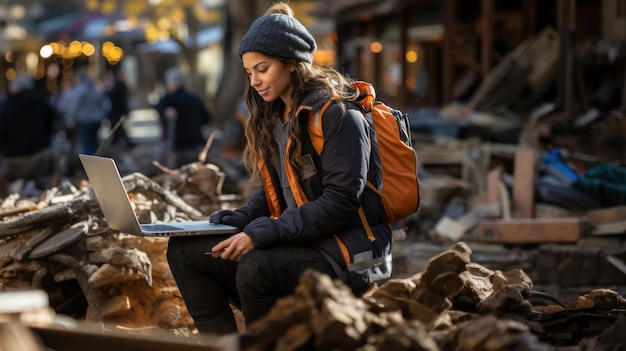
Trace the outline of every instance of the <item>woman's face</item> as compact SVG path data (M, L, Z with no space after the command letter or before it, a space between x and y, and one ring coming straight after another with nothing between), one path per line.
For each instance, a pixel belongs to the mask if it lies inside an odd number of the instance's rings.
M242 55L243 66L249 80L250 86L255 89L264 101L270 102L275 100L280 97L287 106L289 104L292 88L292 82L291 73L295 70L295 66L286 64L279 60L257 52L247 52Z

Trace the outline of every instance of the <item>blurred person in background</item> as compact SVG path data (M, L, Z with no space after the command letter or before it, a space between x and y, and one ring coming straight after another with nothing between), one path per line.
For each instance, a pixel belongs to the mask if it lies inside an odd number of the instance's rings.
M179 69L174 67L167 70L164 75L164 79L166 86L166 93L155 107L159 114L163 129L162 140L162 150L160 160L170 168L177 168L189 163L198 161L198 155L204 146L205 139L202 133L203 127L212 121L212 117L200 97L186 89L184 84L185 76Z
M56 162L52 148L52 139L55 131L56 113L53 107L48 101L44 93L35 88L35 82L30 76L20 75L8 82L8 93L0 108L0 160L2 160L1 174L10 182L19 178L30 179L36 179L40 177L49 176L54 172Z
M125 116L128 117L129 110L128 99L128 89L125 80L125 72L123 68L117 66L110 69L105 72L105 85L106 93L111 103L111 108L107 116L111 128L114 128L117 123ZM129 137L123 123L122 123L113 135L111 141L114 145L118 145L125 149L132 148L135 146Z
M85 71L80 71L74 77L75 81L73 87L65 98L63 110L65 127L76 132L78 137L79 147L78 153L92 154L96 152L99 142L98 135L101 124L108 114L111 108L111 103L105 92L98 88L91 77Z
M72 135L73 130L70 130L65 124L68 105L69 98L71 95L74 85L75 79L63 78L60 83L60 89L52 101L52 103L56 111L58 118L60 122L60 128L65 135L65 139L69 140L74 144L76 137L73 133Z

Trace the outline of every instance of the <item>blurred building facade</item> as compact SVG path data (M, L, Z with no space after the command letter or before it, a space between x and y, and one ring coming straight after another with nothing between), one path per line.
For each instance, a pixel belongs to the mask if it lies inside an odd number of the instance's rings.
M563 105L576 101L576 91L566 88L576 85L575 71L591 66L619 80L615 85L624 80L626 28L626 0L291 0L296 15L316 37L319 47L315 57L317 63L335 66L354 77L372 82L378 88L378 97L393 105L407 109L443 105L456 100L470 100L483 81L493 74L494 68L524 43L549 28L557 34L558 42L536 57L536 65L546 58L553 58L552 66L544 68L544 73L556 76L556 81L541 88L557 90ZM205 96L216 95L227 71L224 52L239 41L227 17L243 15L239 13L225 14L230 4L222 0L188 1L190 13L202 8L202 15L184 22L173 7L147 10L152 1L6 0L0 4L0 22L4 35L0 36L0 92L5 91L7 81L17 73L27 71L49 88L53 88L72 65L87 64L98 70L117 64L125 65L130 90L158 94L163 71L174 65L180 66L194 77L193 85ZM251 11L270 1L256 0L254 7L245 1ZM180 2L162 0L159 4L173 6ZM49 44L48 56L44 57L41 48Z
M220 24L224 1L220 0L208 0L189 2L165 1L153 2L148 0L128 2L121 1L81 0L5 0L0 5L0 22L3 33L0 37L0 92L6 92L7 82L17 75L23 73L32 75L41 87L54 94L59 91L62 79L70 79L76 68L86 66L95 77L113 66L121 65L126 70L129 89L140 92L144 101L150 93L158 94L162 88L162 78L164 70L175 65L182 66L196 80L192 83L201 91L216 91L221 61L220 47L223 31ZM202 62L213 62L209 66Z
M351 75L374 83L380 98L392 104L406 108L426 106L440 106L455 100L469 100L479 85L493 73L494 68L524 43L549 28L556 33L550 51L537 56L536 65L541 65L542 56L556 56L555 63L546 74L554 74L557 87L550 85L545 89L555 89L563 105L575 103L576 92L568 88L576 85L576 72L591 67L602 74L610 72L623 83L626 58L626 1L622 0L389 0L382 1L362 0L331 1L320 0L314 11L316 16L333 18L336 22L336 65Z

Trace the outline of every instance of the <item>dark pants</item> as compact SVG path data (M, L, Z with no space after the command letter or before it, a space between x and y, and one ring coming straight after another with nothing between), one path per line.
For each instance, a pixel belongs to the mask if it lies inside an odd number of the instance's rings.
M309 268L336 277L334 272L320 251L312 246L279 246L251 251L238 262L227 261L204 254L225 237L205 236L197 237L170 237L167 255L169 265L189 312L194 319L196 327L200 332L213 332L219 334L224 334L237 331L236 326L229 303L241 309L248 325L264 316L279 298L291 294L299 282L299 275Z

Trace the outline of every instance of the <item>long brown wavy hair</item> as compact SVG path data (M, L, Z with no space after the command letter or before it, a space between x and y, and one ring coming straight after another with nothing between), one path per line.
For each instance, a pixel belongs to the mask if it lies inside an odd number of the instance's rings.
M302 124L294 121L295 113L303 98L310 94L318 98L345 100L354 100L358 94L355 90L349 89L351 80L333 68L319 66L302 61L290 60L272 56L285 65L291 65L296 68L291 74L293 88L291 98L293 106L289 106L290 112L289 135L293 142L289 157L294 168L299 169L303 135L306 131ZM280 119L285 108L284 102L279 98L271 102L265 102L250 84L249 76L244 75L246 84L244 97L250 114L245 125L245 136L247 141L243 156L244 163L250 173L253 180L261 180L262 176L259 161L269 164L278 151L273 132L276 120ZM265 14L282 14L293 16L293 12L287 3L274 3L266 10Z

